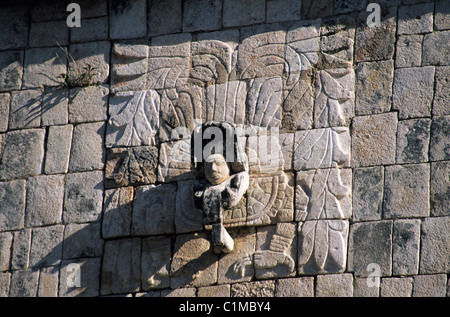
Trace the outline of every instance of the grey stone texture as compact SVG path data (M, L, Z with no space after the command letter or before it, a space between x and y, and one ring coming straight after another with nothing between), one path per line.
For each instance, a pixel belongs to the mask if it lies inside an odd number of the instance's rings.
M431 33L424 36L423 47L423 65L450 65L450 46L449 42L450 36L450 31L443 31L441 32Z
M378 167L356 168L353 171L352 211L353 209L352 216L353 221L381 220L382 214L382 209L384 178L384 167Z
M106 150L104 144L104 139L106 124L102 122L98 122L94 123L85 123L77 125L74 127L71 147L70 152L69 171L76 172L103 169L106 157ZM85 153L91 153L87 158Z
M445 297L446 291L446 281L447 277L446 274L437 274L435 275L418 275L414 277L414 283L412 297Z
M276 284L276 288L275 297L314 297L314 278L310 277L298 277L300 278L279 279Z
M216 30L221 28L222 17L222 1L214 0L187 0L183 2L183 32L205 31Z
M430 200L431 216L445 216L450 215L450 208L448 208L450 201L450 180L448 176L450 173L450 162L446 161L442 162L431 162L430 187Z
M174 33L181 32L182 26L182 0L171 0L167 1L163 0L150 0L148 6L148 36L155 36Z
M16 48L22 48L26 46L28 42L28 27L29 21L28 8L19 6L8 6L10 7L3 8L0 13L0 28L3 30L0 36L0 50L4 50Z
M0 91L6 91L16 89L20 89L22 85L22 80L24 60L24 55L23 51L6 51L4 52L0 52Z
M11 99L9 119L9 123L8 125L9 129L35 128L40 127L41 123L42 92L41 90L37 89L31 90L23 90L11 93Z
M44 267L52 265L57 265L61 262L62 252L62 247L64 227L63 225L55 225L51 226L33 229L32 234L29 263L31 267Z
M450 86L449 82L450 74L450 67L449 66L445 67L436 67L435 78L435 90L433 103L432 116L439 116L450 115L450 107L448 107L448 100L450 97Z
M448 234L450 225L450 217L432 217L425 219L422 223L421 248L419 268L419 273L422 274L449 273L450 269L450 238Z
M420 238L420 220L394 220L393 235L393 267L392 271L393 275L413 275L418 273Z
M4 132L7 131L9 114L10 102L10 94L6 93L2 93L1 95L0 93L0 132Z
M73 125L65 125L63 126L53 126L49 127L47 141L45 163L45 174L54 174L67 173L69 165L70 152L71 148L73 131Z
M111 1L110 30L110 35L111 39L116 39L139 38L145 36L147 33L147 8L145 0L128 0L126 1L115 0Z
M11 277L9 297L36 297L37 295L38 284L39 276L39 270L27 269L25 270L18 270L13 272Z
M29 267L29 258L31 245L32 229L22 229L24 230L14 231L14 241L12 246L11 259L11 269L25 269Z
M111 238L123 236L129 236L131 232L131 225L134 191L133 187L124 187L105 191L105 196L102 226L102 236L105 238Z
M69 90L64 87L50 87L45 89L42 99L41 116L41 122L42 126L47 126L67 124L68 122L68 100Z
M346 274L339 274L321 275L317 276L316 297L353 297L353 274Z
M69 36L69 30L65 21L51 21L47 22L37 22L31 23L29 38L29 43L30 47L38 47L65 46L68 44Z
M100 295L100 285L101 267L102 263L101 258L95 257L93 258L81 258L73 260L63 260L61 264L60 275L60 281L64 281L63 283L59 283L59 288L58 292L60 297L94 297ZM78 282L80 287L71 286ZM79 274L80 279L77 281L77 274Z
M413 34L428 33L433 31L433 19L434 3L424 3L422 4L417 4L404 6L400 6L398 14L398 29L397 31L399 35L406 34Z
M223 4L223 26L226 27L240 26L253 24L260 23L265 21L266 13L266 1L262 0L251 1L247 0L242 1L234 0L225 0Z
M413 282L413 278L409 277L392 277L388 278L381 278L381 286L380 297L411 297L412 295Z
M9 232L3 232L5 233L0 233L0 249L1 253L0 254L0 271L8 271L10 266L10 257L13 238L13 235Z
M450 138L448 137L450 132L450 116L445 116L441 117L438 117L433 120L431 127L430 150L429 149L430 161L449 160L450 156Z
M428 151L430 139L430 135L431 119L412 119L398 122L397 140L396 163L419 163L428 161Z
M266 22L268 23L286 21L297 20L301 20L301 13L302 1L298 0L266 0Z
M421 66L422 47L423 37L422 35L403 35L399 37L397 42L395 64L395 66L399 68L402 67L416 67Z
M450 7L450 2L447 0L442 0L437 2L435 10L434 23L435 28L438 30L443 30L450 29L450 24L449 20L450 12L449 5Z
M265 281L258 281L248 282L237 284L232 284L231 289L231 297L245 297L249 298L254 297L273 297L275 292L275 281L271 280Z
M96 41L107 40L109 33L109 18L105 16L106 17L90 18L85 18L81 20L82 28L70 28L70 36L71 42L76 43L81 42ZM86 10L84 6L83 8L82 13Z
M99 121L107 121L107 113L108 97L109 91L108 86L91 86L89 87L78 87L70 89L68 109L69 119L69 123L77 123Z
M101 222L92 222L94 223L80 224L76 224L74 223L66 225L64 231L63 259L91 257L101 256L103 251L103 241L101 237Z
M57 86L64 83L64 78L61 74L65 75L67 68L67 63L68 61L66 48L59 47L44 48L37 48L27 49L25 52L25 56L23 82L23 87L30 88L35 88L44 86Z

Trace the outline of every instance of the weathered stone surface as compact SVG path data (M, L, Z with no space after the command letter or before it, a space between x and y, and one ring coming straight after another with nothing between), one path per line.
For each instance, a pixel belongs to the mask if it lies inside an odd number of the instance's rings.
M450 57L449 59L450 51L450 46L449 42L450 38L450 31L443 31L441 32L437 32L425 35L423 45L423 65L450 65Z
M112 66L111 79L111 91L114 93L121 91L138 90L145 89L147 85L147 73L149 49L148 45L131 44L119 43L115 43L113 47L111 62Z
M281 149L279 133L277 129L271 129L270 132L265 129L258 129L255 131L251 131L247 139L246 148L249 166L249 173L256 175L278 172L283 169L284 161L283 154Z
M11 273L5 272L7 273L0 273L0 297L8 297L9 293L10 283L11 277Z
M390 278L381 278L381 286L380 297L411 297L413 284L413 279L409 277L397 278L394 277Z
M450 238L448 234L450 227L450 217L432 217L424 220L422 223L421 251L420 256L420 274L446 273L450 272Z
M26 270L22 270L14 271L11 278L10 292L9 295L11 297L36 297L37 295L38 284L39 276L39 271L32 269L28 269Z
M16 269L27 269L29 266L29 258L31 246L32 229L25 229L14 232L14 240L12 248L11 259L11 269L15 270Z
M314 297L314 277L301 277L299 278L279 279L276 283L276 288L275 297Z
M206 88L205 98L206 104L205 113L206 121L229 121L238 124L243 124L245 115L245 105L247 94L247 85L241 81L230 81L222 84L211 85Z
M101 238L101 222L93 222L95 223L83 224L70 224L66 225L64 232L63 259L101 256L103 251L103 241Z
M10 259L12 244L13 238L13 234L9 232L0 233L0 271L8 271L10 267Z
M141 269L142 289L147 290L164 288L168 288L170 285L170 269L171 247L171 239L166 237L151 237L143 240L142 245L142 258Z
M370 263L375 263L379 265L380 273L381 276L390 276L392 269L392 221L378 221L374 222L353 223L350 228L348 260L348 272L354 272L356 276L368 277L372 272L370 267L368 267Z
M353 61L354 49L354 41L356 24L354 19L350 16L338 16L325 20L321 29L321 47L323 68L349 68L350 70Z
M69 102L69 123L76 123L98 121L107 121L108 96L109 92L108 86L91 86L89 87L78 87L70 89Z
M161 297L196 297L196 288L188 287L186 288L180 288L173 290L165 290L161 291Z
M430 196L431 216L443 216L450 215L450 210L448 206L450 202L450 180L448 176L450 173L450 162L432 162L431 165L430 190Z
M353 297L379 297L379 294L380 288L375 286L372 286L372 284L368 284L369 279L372 281L373 279L371 278L363 278L355 277L354 280L354 288Z
M436 8L434 19L434 25L437 30L441 30L450 29L450 24L449 20L450 14L450 2L447 0L442 0L438 2L437 1Z
M132 206L134 193L134 190L132 186L109 190L105 190L105 197L102 226L102 236L105 238L111 238L125 236L129 236L131 232Z
M26 227L35 227L60 223L61 221L64 193L64 176L60 175L43 175L29 178L28 181L26 199L27 203L26 204L25 223Z
M182 180L193 179L194 175L191 168L191 158L190 153L191 149L190 144L190 139L185 140L181 140L173 142L166 142L161 144L160 149L158 171L158 181L162 182L166 182Z
M393 275L412 275L418 273L419 263L420 228L420 220L398 220L394 221L393 234L393 266L392 271Z
M394 66L392 61L379 61L377 62L367 62L359 63L357 68L356 89L356 98L355 111L356 115L368 115L386 112L390 111L392 92L393 72Z
M431 119L415 119L411 120L405 120L398 123L397 141L396 162L399 163L419 163L428 161L428 147L430 139L430 133Z
M159 0L150 0L148 7L148 36L156 36L161 35L181 32L182 22L182 0L171 0L167 1Z
M450 116L444 116L442 117L437 117L433 119L431 127L430 152L430 161L446 160L450 160L450 138L448 137L450 134Z
M382 210L383 187L384 183L384 170L382 166L378 167L358 168L353 169L352 211L353 209L352 217L353 221L381 220Z
M413 34L428 33L433 31L433 17L434 5L431 3L424 3L426 4L421 4L406 6L400 6L398 13L398 35L407 34Z
M55 3L48 3L48 2L36 4L31 7L30 12L31 17L31 21L36 22L41 22L58 20L62 20L67 17L67 13L66 9L67 5L66 1Z
M432 112L433 116L439 116L450 115L450 107L448 107L448 101L450 98L450 86L449 82L450 74L450 67L436 67L435 82L435 88Z
M68 170L72 136L73 132L73 125L66 125L64 126L53 126L49 127L48 134L46 151L45 170L45 174L53 174L66 173Z
M266 4L264 0L251 1L247 0L242 1L232 0L225 0L223 4L223 27L229 27L240 26L253 24L260 23L265 21L266 13Z
M27 46L28 40L28 31L29 17L28 8L24 6L10 6L2 9L0 16L0 29L2 29L0 37L0 49L5 50L13 48L18 48Z
M48 267L40 269L38 291L37 296L39 297L58 297L58 290L59 272L53 267Z
M292 170L293 168L293 157L294 133L280 133L279 136L279 143L281 147L281 154L284 162L280 169L287 170Z
M275 77L271 78L257 78L253 81L249 89L247 97L247 114L246 112L247 123L255 126L264 127L279 127L281 123L281 109L282 87L282 82L280 77Z
M266 22L268 23L285 21L296 20L300 20L301 16L301 10L302 2L298 0L293 1L289 0L283 0L279 1L275 0L268 0L266 6Z
M133 235L147 235L168 234L174 232L174 222L176 202L176 186L173 184L163 184L159 185L149 185L137 187L136 192L136 197L133 204L132 226L131 231Z
M101 265L102 263L101 258L83 258L85 259L67 260L63 260L61 266L60 272L59 295L61 297L92 297L100 295L100 283ZM79 287L73 287L79 283ZM80 280L77 280L78 276Z
M346 13L352 12L357 10L360 11L365 9L364 3L362 2L357 1L353 0L347 1L349 0L336 0L334 6L334 12L335 14Z
M203 214L202 210L198 209L195 204L194 199L194 181L190 180L180 181L179 180L177 188L176 205L175 223L175 227L176 233L182 233L196 231L200 231L203 227Z
M446 291L446 282L447 277L446 274L437 274L435 275L419 275L414 277L414 283L412 297L445 297Z
M156 180L156 169L158 162L157 148L149 146L143 146L145 147L125 148L116 148L108 149L107 160L105 169L106 187L111 187L135 185L154 183Z
M64 226L60 225L48 226L50 227L37 228L33 229L32 236L29 263L30 261L30 267L44 267L52 265L57 265L60 263L62 255L62 247Z
M383 217L387 219L392 218L424 217L429 216L429 190L430 168L428 164L398 165L387 166L385 169L385 182L383 208Z
M10 102L10 94L6 93L4 94L0 94L0 132L4 132L7 131L9 114ZM0 154L1 156L1 151Z
M9 119L9 129L16 129L27 128L40 127L41 123L42 90L23 90L21 91L13 92L11 95L11 101Z
M294 170L303 170L320 168L343 167L348 167L350 163L350 138L349 129L344 127L335 128L313 129L314 130L299 131L295 132L294 141Z
M58 86L64 83L64 77L60 75L66 73L67 57L66 49L58 47L53 47L51 48L43 48L27 49L25 56L25 65L23 79L23 87L28 88L34 88L46 86Z
M82 28L75 27L70 29L70 37L72 43L83 42L95 41L108 40L108 31L109 21L108 17L101 17L99 18L95 18L83 19L81 23L82 24ZM83 11L85 10L83 6Z
M176 238L173 256L170 269L171 280L170 284L171 288L176 288L184 286L192 286L196 287L201 286L205 286L213 284L217 281L218 261L218 255L214 254L209 240L204 233L194 234L178 235Z
M31 23L30 30L29 39L29 43L30 47L36 47L59 46L64 46L68 44L69 34L69 29L67 26L66 21L51 21L47 22Z
M73 59L69 61L67 77L70 83L71 82L76 86L86 86L94 84L101 84L106 83L109 77L110 49L110 42L106 41L100 41L96 42L93 42L77 44L72 44L69 49L69 52Z
M204 31L211 30L220 29L221 25L222 2L217 0L208 1L204 0L188 0L184 2L183 13L183 32Z
M353 297L353 274L332 274L330 275L321 275L317 276L316 297Z
M200 297L230 297L230 292L231 288L230 285L225 284L227 285L216 285L198 288L198 291L197 296Z
M104 146L104 137L106 124L102 122L97 122L95 123L88 123L80 124L74 127L69 166L69 171L74 172L86 171L98 169L102 169L104 167L106 154L106 150ZM89 152L89 156L85 154Z
M116 39L137 38L145 36L147 33L147 15L146 0L133 0L123 1L115 0L111 2L110 27L110 35L111 39Z
M100 171L94 171L92 172L78 173L68 174L66 179L63 218L64 223L77 223L96 221L102 212L103 190L103 173Z
M275 280L269 280L267 281L257 281L240 283L231 285L231 297L273 297L275 293Z
M0 53L0 91L6 91L14 89L20 89L22 84L23 66L23 58L24 54L23 51L8 51Z
M101 286L100 291L101 295L120 293L135 292L139 290L141 282L141 239L137 238L132 238L130 239L113 240L105 242L101 279Z
M357 117L353 118L352 131L352 167L378 165L387 164L391 164L395 163L396 138L397 126L397 113L387 113L378 115Z
M333 1L327 0L319 0L321 1L313 0L304 0L306 1L302 1L302 8L301 6L302 17L305 19L313 19L315 18L328 16L333 14Z
M43 126L60 125L68 123L68 102L69 90L64 87L50 87L45 89L42 99L41 122Z
M396 52L395 65L397 68L404 67L416 67L421 66L422 47L423 35L405 35L398 38L397 43L397 47Z
M2 155L0 166L0 179L2 180L37 175L41 173L41 168L44 155L44 143L45 129L30 129L28 130L24 130L8 132L6 136L5 146Z

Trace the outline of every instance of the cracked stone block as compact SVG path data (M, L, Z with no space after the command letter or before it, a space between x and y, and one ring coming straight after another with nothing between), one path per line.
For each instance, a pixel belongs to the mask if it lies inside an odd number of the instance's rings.
M76 223L91 222L97 220L100 216L102 211L103 191L103 172L98 171L68 174L66 179L64 203L63 219L64 223Z
M66 125L64 126L53 126L49 127L48 134L46 150L45 171L46 174L57 174L66 173L68 170L72 136L73 132L73 125Z
M266 4L264 0L248 1L250 0L225 0L223 4L223 27L229 27L240 26L253 24L260 23L264 22L266 17Z
M101 237L101 222L93 222L95 223L79 224L72 223L65 226L64 234L63 259L101 256L103 251L103 241Z
M450 1L448 0L442 0L438 2L437 1L436 8L434 19L434 25L437 30L443 30L450 29Z
M384 183L384 170L382 166L378 167L357 168L353 169L353 175L352 208L353 212L352 217L353 221L381 220L382 210L383 187Z
M101 258L82 258L84 259L64 260L63 259L60 270L59 297L94 297L100 295L100 286L101 266L102 262ZM76 282L80 283L78 288L73 286ZM77 274L79 274L79 280L77 280Z
M3 232L5 233L0 233L0 271L8 271L10 268L10 257L13 239L13 234L9 232Z
M435 275L420 275L414 276L414 284L413 288L412 297L446 297L446 282L447 277L446 274L437 274Z
M316 297L353 297L353 274L332 274L330 275L321 275L317 276Z
M3 93L5 94L0 94L0 132L6 132L8 127L9 110L10 106L10 94L8 93ZM1 157L1 153L0 151L0 155Z
M450 173L450 162L431 162L431 171L430 194L431 216L443 216L450 215L450 208L448 208L450 201L450 180L448 176Z
M421 222L417 219L415 220L398 220L394 221L393 234L393 264L392 271L393 275L412 275L418 273L419 265L420 228Z
M62 256L62 248L64 225L56 225L52 226L33 229L32 236L30 254L29 263L30 261L30 267L43 267L60 264Z
M413 283L413 278L409 277L400 277L402 278L395 277L390 278L381 278L381 284L380 297L411 297L412 293Z
M12 129L33 128L40 127L41 123L42 99L42 91L38 89L34 90L23 90L11 93L11 101L8 128Z
M70 89L68 112L69 116L69 123L77 123L97 121L107 121L108 105L108 97L109 91L108 86L103 86L77 87Z
M60 223L61 221L64 193L64 175L43 175L41 176L32 177L28 179L26 199L25 224L28 227L35 227Z
M102 226L102 236L105 238L111 238L125 236L129 236L131 233L132 209L134 190L131 186L129 187L124 187L105 191L105 197Z
M413 119L411 120L406 120L398 122L396 159L397 163L419 163L428 161L428 147L430 139L430 133L431 119Z
M221 19L222 11L222 1L216 0L188 0L184 1L183 14L183 32L206 31L220 29L221 25L222 17Z
M29 228L14 232L14 239L12 251L11 256L11 267L13 270L20 269L25 269L29 267L29 258L31 246L32 229Z
M73 131L72 144L70 154L69 171L74 172L86 171L98 169L103 169L105 163L106 151L104 144L104 139L106 124L102 122L97 122L95 123L87 123L76 125ZM86 153L90 153L87 156Z
M30 47L62 46L68 45L69 35L69 29L67 26L66 21L50 21L48 22L31 23L30 30L29 39L29 43Z
M368 277L373 271L369 265L369 264L374 263L379 266L379 272L381 276L390 276L392 269L392 231L393 225L392 221L376 221L372 222L353 223L350 228L349 242L348 263L347 268L349 272L354 272L356 277Z
M31 129L25 130L12 131L7 133L4 147L0 164L0 180L32 176L40 174L44 156L44 145L45 129Z
M167 288L170 286L170 275L171 243L171 237L151 237L142 240L142 258L141 269L142 289L147 291L148 290Z
M40 270L39 279L38 291L37 296L40 297L58 297L58 290L59 274L58 270L54 267L47 267Z
M0 13L0 28L2 31L0 35L0 50L6 50L8 49L25 47L28 43L29 13L29 9L25 6L10 6L2 9Z
M417 67L421 66L422 47L423 35L405 35L398 38L397 43L397 48L396 52L395 65L397 68L404 67Z
M13 272L11 278L10 290L9 297L36 297L37 293L39 278L39 270L31 269L24 270L18 270Z
M435 82L435 88L433 104L432 115L435 116L439 116L450 115L450 108L447 103L450 98L450 67L436 67Z
M143 37L147 35L147 8L145 0L126 0L128 1L113 0L110 5L110 35L111 39L122 39Z
M398 28L397 32L399 35L406 34L413 34L428 33L433 31L433 21L434 3L425 3L423 4L418 4L407 6L400 6L398 12Z
M116 294L132 292L135 292L139 290L141 282L141 239L137 238L133 238L129 239L125 239L106 241L105 243L102 267L101 282L101 286L100 291L101 295Z
M51 87L45 89L42 99L42 103L41 120L42 126L60 125L68 123L68 110L69 90L64 87Z
M450 140L448 136L450 133L450 116L444 116L442 117L437 117L433 119L431 127L430 152L430 161L446 160L450 160Z
M255 297L274 297L275 293L275 280L268 280L266 281L256 281L240 283L231 285L231 297L244 297L248 298Z
M354 117L351 131L352 139L352 167L391 164L395 163L396 140L397 126L397 113L388 113L369 116Z
M148 7L148 36L156 36L161 35L181 32L182 22L182 0L150 0Z
M433 98L434 76L435 71L433 67L417 67L415 68L408 68L396 69L395 72L393 90L393 99L392 108L398 110L399 110L399 119L405 119L419 117L430 116L431 112L431 105Z
M429 216L429 191L430 169L429 164L423 163L424 164L394 165L385 167L385 182L383 208L383 216L385 219L398 218L421 217L425 217Z
M101 17L97 18L87 18L81 19L81 23L82 27L78 28L76 27L70 29L70 38L72 43L82 42L97 41L106 40L108 39L109 21L109 17ZM86 7L83 7L82 16Z
M389 111L391 106L392 86L394 71L394 65L392 61L380 61L376 62L367 62L359 63L357 67L356 90L356 100L355 109L356 115L367 115L380 113Z
M276 283L276 288L275 297L314 297L314 277L301 277L299 278L279 279Z
M174 232L174 222L176 203L176 184L162 184L160 185L148 185L137 187L135 199L133 203L133 211L131 231L133 235L147 235L168 234Z
M423 55L422 57L423 61L423 65L450 65L450 43L449 45L450 37L450 31L443 31L441 32L437 32L425 35L423 43Z
M448 273L450 272L450 237L448 233L450 230L450 217L436 217L426 218L422 223L421 251L420 254L420 265L419 274Z
M23 65L24 55L23 51L7 51L0 53L0 91L7 91L9 90L20 89L22 85Z
M32 88L52 86L58 86L64 83L64 76L60 76L66 74L67 66L67 53L66 48L56 47L49 48L36 48L25 50L25 65L23 79L23 88Z

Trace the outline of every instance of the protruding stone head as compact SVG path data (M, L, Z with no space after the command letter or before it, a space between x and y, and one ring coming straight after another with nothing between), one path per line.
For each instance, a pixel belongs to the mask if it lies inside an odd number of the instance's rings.
M205 160L205 177L210 184L214 185L218 185L222 183L229 178L230 174L230 169L223 155L219 154L210 154Z

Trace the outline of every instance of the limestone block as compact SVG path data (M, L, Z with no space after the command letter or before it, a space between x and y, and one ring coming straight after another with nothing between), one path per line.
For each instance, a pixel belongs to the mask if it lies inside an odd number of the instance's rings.
M434 19L434 25L437 30L441 30L450 29L450 21L449 23L450 10L449 12L450 2L447 0L442 0L438 2L437 1L436 8Z
M446 291L446 280L447 276L444 274L438 274L434 275L420 275L414 276L414 283L412 297L445 297Z
M421 66L422 48L423 35L404 35L399 37L397 41L397 46L396 53L395 64L397 68L404 67L417 67Z
M25 47L28 42L29 15L27 6L8 6L10 7L3 8L0 14L0 29L2 29L0 37L0 49L3 50Z
M170 269L171 280L170 284L171 288L177 288L183 286L194 286L194 287L210 285L216 283L217 279L218 263L218 255L214 254L210 244L210 242L205 233L194 234L178 235L176 238L173 256Z
M95 223L83 224L69 224L65 226L64 235L63 255L63 259L90 257L101 256L103 252L103 241L101 237L101 222L93 222Z
M269 280L267 281L257 281L241 283L231 285L231 297L248 297L246 298L255 297L273 297L275 293L275 280Z
M133 235L147 235L168 234L174 232L174 222L176 203L176 186L173 184L162 184L160 185L148 185L137 187L135 199L133 203L133 211L131 231Z
M68 112L69 90L64 87L50 87L45 89L42 99L42 105L41 120L42 126L60 125L68 123Z
M350 136L349 129L344 127L326 128L301 131L295 132L294 141L294 167L295 171L320 168L343 167L348 167L350 163Z
M8 51L0 53L0 91L6 91L16 89L20 89L22 85L23 65L24 65L23 58L24 60L24 55L23 51Z
M88 123L80 124L74 127L69 166L69 171L74 172L86 171L98 169L102 169L104 167L106 154L106 150L104 146L104 137L106 124L102 122L97 122L95 123ZM89 152L89 156L85 154Z
M85 259L63 260L61 265L60 272L59 295L61 297L92 297L100 295L100 283L101 265L102 263L101 258L83 258ZM79 287L74 287L73 285L78 282L79 282ZM79 274L80 279L77 281L77 274Z
M279 279L276 283L276 288L275 297L314 297L314 277L298 277L300 278Z
M110 27L110 39L116 39L137 38L146 36L147 32L147 9L145 0L133 0L123 1L115 0L111 2Z
M12 248L11 259L11 269L15 270L16 269L27 269L29 266L29 258L30 254L31 244L32 229L25 229L14 232L14 240Z
M41 123L42 99L42 91L38 89L31 90L23 90L11 93L11 100L8 129L12 129L31 128L40 127Z
M111 238L125 236L129 236L131 233L132 207L134 191L132 186L109 190L105 190L105 197L102 227L102 236L105 238Z
M7 133L5 144L2 155L0 166L0 180L31 176L40 174L44 155L44 143L45 129L27 129L29 130L12 131Z
M430 168L428 164L424 163L423 164L397 165L387 166L385 170L385 182L383 208L383 217L387 219L392 218L423 217L429 216L429 190Z
M421 247L419 273L422 274L445 273L450 272L450 238L448 234L450 226L450 217L432 217L430 218L426 218L422 223L422 228Z
M419 4L399 7L398 16L398 35L407 34L416 34L432 32L433 30L433 19L434 5L431 3L426 3L422 4Z
M31 7L30 12L31 17L31 21L36 22L41 22L57 20L62 20L67 17L67 13L66 9L67 5L66 1L55 3L50 3L48 2L40 4L36 4Z
M13 234L9 232L0 233L0 271L8 271L10 268L10 257L12 245L13 238Z
M84 18L90 18L95 17L104 16L108 14L108 7L107 0L102 0L94 2L87 0L79 0L79 2L78 2L83 9L81 13L81 17Z
M176 203L175 226L176 233L182 233L202 230L203 226L203 211L199 209L195 206L194 199L194 180L184 180L178 182L177 190Z
M73 132L73 125L66 125L64 126L53 126L49 127L48 134L46 151L45 170L45 174L51 174L66 173L68 170L72 136Z
M428 161L428 147L430 139L430 133L431 119L414 119L410 120L405 120L398 123L397 141L396 162L399 163L419 163Z
M0 94L0 132L6 132L8 127L8 123L10 104L10 94L8 93L3 93L5 94ZM0 151L0 155L1 157L1 153Z
M26 205L25 222L26 227L35 227L60 223L61 221L64 193L64 177L61 175L44 175L40 176L32 177L28 179L26 199L27 203Z
M266 22L268 23L285 21L296 20L300 20L301 16L301 1L297 0L296 1L286 0L276 1L278 0L267 0L266 17Z
M450 215L450 210L448 207L450 200L450 180L448 176L450 173L450 162L432 162L431 165L430 190L430 194L431 216L443 216Z
M364 6L364 2L353 0L347 1L349 0L336 0L334 6L334 13L336 14L347 13L352 12L357 10L359 11L364 10L367 8Z
M339 16L324 20L321 29L321 51L323 55L322 63L324 68L350 68L353 62L354 48L354 41L356 25L356 21L350 16Z
M413 278L409 277L405 277L401 278L391 277L393 278L381 278L381 286L380 297L411 297L412 293L413 282Z
M412 275L418 273L419 263L420 228L420 220L398 220L394 221L393 234L393 266L392 271L393 275Z
M367 115L380 113L389 111L391 106L392 86L394 71L394 66L392 61L380 61L376 62L367 62L359 63L357 68L356 83L356 100L355 109L356 115Z
M68 44L69 34L69 29L67 26L66 21L51 21L47 22L31 23L30 30L29 39L29 43L30 47L35 47L58 46L65 46Z
M245 105L247 94L247 86L245 82L239 81L228 81L222 84L211 85L206 88L205 99L206 103L205 116L206 121L228 121L237 124L243 124L245 115Z
M159 95L154 90L145 90L134 92L120 92L110 98L109 111L110 118L108 122L106 140L106 147L125 146L155 145L157 141L156 135L159 129L159 121L160 99Z
M280 136L277 129L271 128L270 132L265 129L257 129L250 131L247 141L246 148L250 174L258 175L263 174L278 172L283 170L284 163L284 159L281 145L280 144Z
M70 89L69 102L69 123L77 123L97 121L107 121L108 97L109 91L108 86L91 86L89 87L77 87Z
M65 48L57 47L52 47L50 48L35 48L26 50L25 59L25 65L23 79L23 87L28 88L35 88L45 86L58 86L64 83L64 77L60 75L66 73L67 57L67 53Z
M11 273L7 272L3 273L0 273L0 297L8 297L9 295L10 283L11 277Z
M147 72L149 48L148 45L129 44L119 43L115 43L113 47L112 57L111 90L113 92L145 89L147 82Z
M302 10L302 17L305 19L316 19L314 18L329 16L333 14L333 1L327 0L319 0L321 1L313 0L303 0L302 3L301 12Z
M166 142L161 144L160 149L158 171L158 181L162 182L166 182L182 180L193 179L194 177L191 166L191 158L190 154L191 149L190 144L190 139L182 140L171 142Z
M212 30L221 29L222 2L218 0L207 1L205 0L188 0L184 2L183 13L183 32L205 31Z
M163 0L150 0L148 7L148 36L156 36L161 35L181 32L182 22L182 0L171 0L167 1Z
M259 23L264 22L266 17L266 6L265 1L261 0L253 1L246 0L242 1L236 0L225 0L223 4L223 27L230 27L247 25Z
M439 116L450 115L450 108L447 103L450 97L450 87L449 83L450 73L450 67L436 67L435 82L435 88L432 112L433 116Z
M102 267L100 295L117 294L131 292L135 292L140 289L141 279L141 239L137 238L133 238L129 239L125 239L106 241L105 243Z
M60 263L62 255L62 248L64 225L55 225L53 226L38 228L33 229L32 234L31 246L30 253L30 267L44 267L52 265L57 265Z
M348 263L347 268L349 272L354 272L356 277L368 277L373 271L369 264L374 263L379 265L380 273L381 276L390 276L392 269L392 221L376 221L372 222L352 223L350 230L349 242Z
M353 274L332 274L330 275L321 275L317 276L316 297L353 297Z
M445 160L449 160L450 156L450 141L448 137L450 130L450 116L436 117L432 122L431 128L430 151L430 161Z
M368 286L368 280L373 281L373 278L363 278L355 277L354 280L354 291L353 296L356 297L379 297L380 288L375 285L369 284Z
M352 167L369 166L374 165L391 164L395 163L396 140L397 126L397 113L387 113L377 115L357 117L353 118L352 131Z
M450 65L450 57L449 59L450 51L450 45L448 42L450 39L450 31L443 31L441 32L437 32L425 35L423 45L423 65Z
M283 158L284 163L282 167L282 170L292 170L293 168L293 161L294 153L293 155L294 137L294 133L280 133L279 136L279 143L281 147L281 154Z
M75 27L70 29L70 38L72 43L82 42L97 41L106 40L108 39L109 21L108 17L101 17L97 18L81 19L81 28ZM84 5L81 15L83 16L84 11L87 9Z
M161 291L161 297L196 297L196 288L188 287L186 288L180 288L173 290L165 290Z
M281 109L282 87L282 82L280 77L274 77L272 78L256 78L252 83L249 89L247 97L247 107L246 120L248 124L261 127L279 127L281 122Z
M38 291L37 296L39 297L58 297L58 292L59 272L53 267L48 267L40 269Z
M230 292L231 288L230 285L224 284L226 285L217 285L202 287L198 288L198 291L197 296L200 297L230 297Z
M168 288L170 284L170 275L169 277L170 270L171 248L171 239L167 237L151 237L149 238L143 239L142 246L142 258L141 269L142 289L145 290Z
M11 277L10 293L9 294L10 297L36 297L37 295L38 284L39 276L39 270L29 269L24 270L20 270L14 271Z
M77 223L96 221L102 212L103 190L103 173L100 171L68 174L67 176L65 190L63 219L64 223Z
M353 221L381 220L382 212L383 184L384 186L384 168L380 166L381 167L353 168L353 182L352 199L353 197L352 206L353 212L352 217Z

